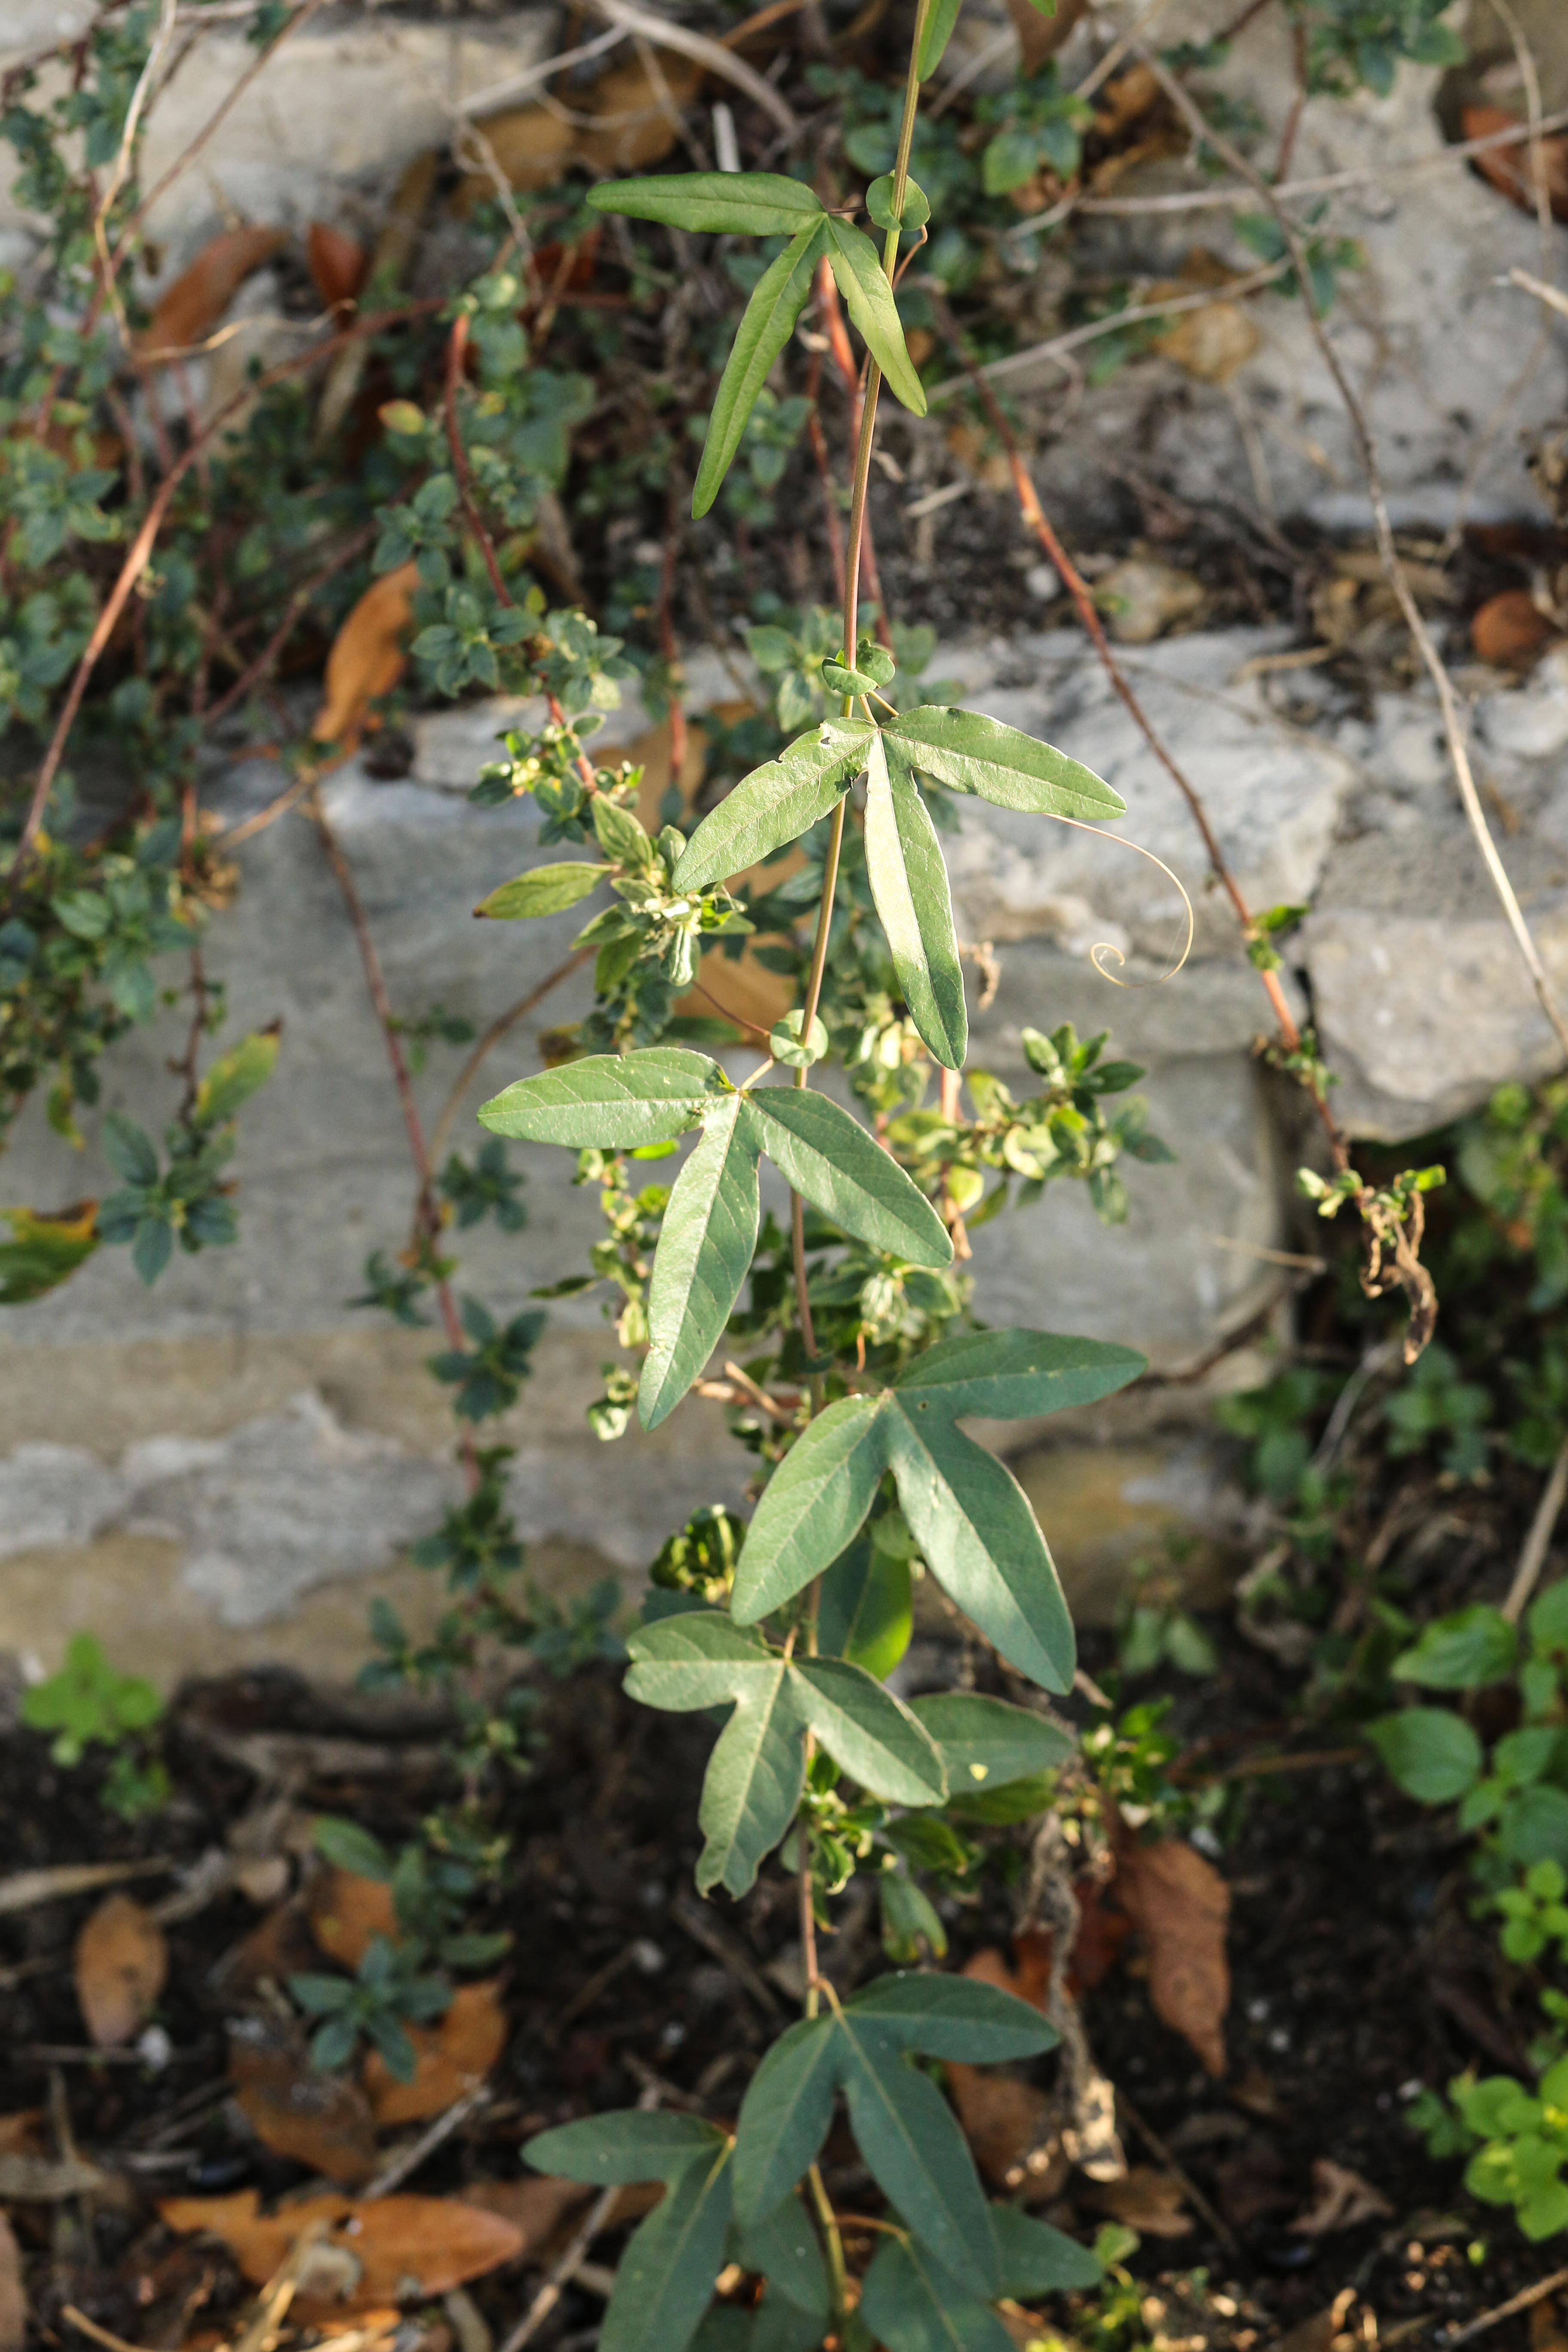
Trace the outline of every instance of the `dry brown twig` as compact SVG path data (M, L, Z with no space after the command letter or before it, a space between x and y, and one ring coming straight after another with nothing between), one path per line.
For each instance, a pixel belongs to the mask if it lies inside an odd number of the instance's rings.
M1540 1579L1563 1507L1568 1496L1568 1439L1564 1441L1553 1463L1526 1538L1516 1572L1500 1613L1510 1622L1517 1623Z
M1226 136L1213 128L1187 90L1153 53L1137 44L1136 51L1197 139L1209 146L1248 184L1274 219L1289 252L1313 340L1345 407L1364 474L1381 564L1436 695L1449 758L1466 816L1509 925L1528 970L1542 1012L1568 1060L1568 1028L1487 822L1470 761L1464 722L1449 674L1417 604L1399 556L1370 422L1326 328L1318 302L1300 232L1279 195Z
M518 2352L539 2333L586 2258L595 2241L608 2223L622 2190L614 2185L600 2191L585 2219L518 2323L502 2341L498 2352ZM657 2087L645 2087L636 2102L639 2110L650 2111L658 2107L661 2095Z

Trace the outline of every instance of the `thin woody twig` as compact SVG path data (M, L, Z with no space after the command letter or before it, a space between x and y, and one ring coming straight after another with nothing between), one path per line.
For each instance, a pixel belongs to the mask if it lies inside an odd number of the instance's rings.
M593 946L578 949L489 1027L472 1050L452 1087L429 1138L432 1162L439 1162L465 1096L486 1058L498 1044L551 992L597 953Z
M1445 2334L1440 2340L1444 2352L1458 2352L1458 2347L1505 2321L1535 2305L1568 2284L1568 2267L1555 2272L1524 2288L1502 2304L1454 2332Z
M488 2083L479 2080L442 2111L415 2140L394 2153L366 2186L357 2192L362 2202L379 2199L392 2193L421 2167L428 2156L489 2101L491 2095Z
M1272 192L1280 199L1329 195L1414 174L1512 146L1568 128L1568 109L1543 116L1533 131L1527 122L1447 145L1430 154L1394 159L1378 166L1352 168L1282 184ZM1251 184L1231 185L1139 197L1068 197L1058 205L1010 225L1009 236L1044 228L1072 214L1131 216L1205 210L1247 209L1257 198ZM1219 149L1219 142L1205 131L1208 143Z
M1517 1623L1539 1580L1564 1501L1568 1496L1568 1439L1564 1441L1558 1453L1530 1527L1516 1572L1500 1613L1510 1622Z
M259 392L313 363L328 352L405 318L440 307L439 301L431 299L356 322L328 344L279 362L236 393L192 439L161 482L82 653L39 771L7 878L14 883L30 856L68 741L89 679L137 582L147 564L180 482L242 405L250 403Z
M1437 697L1449 758L1468 822L1531 979L1541 1008L1568 1060L1568 1024L1559 1007L1527 922L1488 824L1473 773L1462 716L1449 675L1413 593L1399 555L1370 423L1324 324L1300 233L1279 195L1232 142L1211 126L1189 93L1152 52L1140 47L1138 53L1197 139L1208 144L1249 184L1275 219L1292 263L1314 341L1344 405L1362 461L1383 570Z

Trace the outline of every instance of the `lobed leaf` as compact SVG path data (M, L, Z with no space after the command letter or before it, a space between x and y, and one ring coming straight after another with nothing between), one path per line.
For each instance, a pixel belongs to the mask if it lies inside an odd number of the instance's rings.
M1004 2291L1010 2297L1028 2298L1047 2293L1092 2290L1104 2280L1104 2266L1089 2248L1016 2207L1001 2202L991 2205L991 2217L1001 2256Z
M833 809L862 765L873 730L865 720L830 720L795 740L779 757L744 777L698 825L674 871L673 887L689 893L740 873L797 838Z
M823 1093L801 1087L768 1087L752 1089L747 1096L764 1149L792 1186L835 1223L874 1248L884 1250L918 1265L939 1267L951 1263L953 1244L938 1213L899 1164L850 1114Z
M760 278L743 314L715 398L693 495L692 514L699 518L710 509L743 436L746 423L775 359L785 345L811 291L817 258L826 247L829 224L819 209Z
M674 2179L698 2159L710 2158L726 2141L717 2127L689 2113L632 2109L599 2114L538 2134L525 2143L522 2154L540 2171L597 2186L627 2185Z
M705 1119L700 1139L676 1180L662 1223L648 1295L649 1345L638 1387L638 1411L643 1428L652 1430L665 1419L700 1375L721 1339L751 1265L760 1223L759 1150L743 1095L723 1097Z
M889 760L886 740L879 732L868 745L864 840L868 877L877 911L886 935L903 998L921 1036L941 1065L955 1071L963 1066L968 1042L966 1003L947 872L934 828L908 763L896 751Z
M883 2239L863 2281L859 2312L875 2338L898 2352L1013 2352L1015 2340L994 2312L977 2297L956 2292L921 2246L900 2237Z
M840 2060L834 2021L823 2016L792 2025L767 2053L746 2091L737 2123L734 2167L734 2199L737 2219L745 2229L773 2213L818 2156L830 2123Z
M748 1528L738 1565L731 1599L731 1614L738 1626L751 1624L790 1599L845 1550L867 1516L889 1461L886 1399L858 1396L838 1401L813 1420L770 1479Z
M912 1414L897 1391L884 1433L904 1514L930 1567L948 1594L1010 1663L1051 1691L1068 1691L1077 1663L1073 1627L1048 1550L1027 1499L1005 1466L936 1412L917 1402Z
M1030 1710L983 1694L955 1691L924 1696L911 1702L912 1710L941 1748L953 1795L971 1794L973 1788L998 1788L1060 1766L1071 1757L1075 1744L1071 1737Z
M710 1057L688 1048L660 1045L625 1055L592 1055L515 1083L479 1109L479 1121L502 1136L575 1147L631 1149L674 1139L696 1123L705 1107L727 1083Z
M851 2127L860 2152L881 2189L930 2255L966 2293L987 2298L1000 2293L1000 2263L990 2216L969 2149L952 2111L931 2077L910 2063L893 2032L847 2010L836 2025L845 2048L842 2068Z
M1070 816L1099 822L1126 814L1122 798L1087 767L1022 731L976 712L923 705L902 715L884 730L889 750L941 784L1026 813Z
M1057 2045L1058 2032L1030 2003L995 1986L966 1977L908 1970L880 1977L848 2000L847 2011L896 2038L900 2046L935 2058L978 2063L1000 2063L1034 2056Z
M682 2352L696 2333L711 2297L731 2219L732 2171L727 2145L714 2158L699 2158L671 2180L664 2198L634 2234L620 2260L599 2341L600 2352Z
M898 1392L910 1403L927 1399L947 1416L980 1415L1003 1419L1033 1417L1100 1401L1146 1370L1146 1360L1135 1351L1112 1343L1023 1329L965 1331L942 1340L913 1361L898 1379Z
M942 1755L929 1732L907 1706L864 1669L846 1660L818 1657L796 1660L792 1668L795 1706L803 1720L841 1769L872 1794L896 1803L921 1806L941 1803L948 1793Z
M911 1575L909 1562L880 1550L862 1535L824 1572L818 1615L818 1643L826 1654L849 1659L883 1682L907 1652L912 1630Z
M792 236L823 217L824 208L809 185L783 174L757 172L730 173L715 172L636 177L601 184L589 190L585 202L594 210L655 221L689 231Z
M764 2276L770 2289L826 2325L830 2306L829 2281L820 2242L797 2194L791 2193L770 2213L739 2232L738 2256L744 2268Z

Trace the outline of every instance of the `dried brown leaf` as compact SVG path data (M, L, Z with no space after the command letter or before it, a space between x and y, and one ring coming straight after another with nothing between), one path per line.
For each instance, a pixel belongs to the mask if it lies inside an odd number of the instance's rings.
M1260 331L1238 304L1220 301L1178 316L1156 341L1159 352L1197 380L1222 385L1229 382L1254 356L1260 345Z
M168 1974L168 1952L164 1933L151 1913L129 1895L117 1892L106 1897L82 1927L76 1945L75 1973L78 1999L89 2038L100 2048L115 2048L132 2040L151 2015Z
M408 2029L417 2056L414 2080L405 2084L394 2077L378 2053L369 2055L361 2077L379 2127L429 2118L442 2112L489 2075L505 2049L509 2029L497 1979L458 1987L446 2013L436 2027Z
M333 2267L349 2285L336 2307L359 2312L445 2293L515 2259L523 2249L522 2233L514 2223L464 2200L399 2194L363 2203L331 2193L293 2204L273 2215L260 2214L258 2192L253 2188L225 2198L166 2200L159 2208L163 2220L176 2231L211 2231L228 2243L247 2278L260 2284L272 2276L303 2231L317 2223L328 2225L322 2245L331 2252L351 2253L358 2266L357 2277L347 2264ZM320 2264L308 2282L312 2296L321 2294L326 2280Z
M310 1929L320 1948L348 1969L356 1969L377 1936L396 1943L400 1936L392 1890L387 1883L366 1878L334 1866L313 1885L308 1900Z
M26 2340L27 2314L20 2252L14 2234L4 2213L0 2211L0 2352L21 2352Z
M946 2068L946 2081L962 2126L982 2173L996 2188L1023 2194L1025 2202L1038 2202L1059 2193L1070 2168L1053 2125L1051 2102L1040 2088L1007 2074L952 2061Z
M258 2137L275 2152L291 2158L334 2179L355 2185L369 2177L376 2162L375 2123L369 2103L357 2084L311 2069L303 2047L268 2020L246 2018L230 2026L230 2074L238 2105Z
M513 189L535 191L558 184L569 164L580 162L600 175L645 171L666 158L679 142L679 112L697 97L706 76L700 63L668 50L658 53L656 79L639 57L606 70L587 91L572 93L573 120L563 120L562 111L535 102L506 110L476 125L503 176ZM470 170L453 199L453 209L462 217L496 193L491 171L484 166Z
M1371 2220L1390 2217L1394 2210L1388 2200L1359 2174L1325 2158L1318 2158L1312 2165L1313 2198L1308 2209L1289 2225L1293 2233L1313 2238L1352 2228Z
M287 232L280 228L254 226L223 233L212 240L157 300L149 327L137 341L138 355L144 362L175 355L202 341L216 328L246 279L289 242Z
M1226 2061L1222 2026L1229 2007L1230 1981L1225 1945L1230 1891L1215 1867L1184 1840L1165 1840L1141 1846L1125 1832L1119 1840L1116 1892L1143 1939L1148 1957L1150 1998L1157 2015L1189 2042L1211 2075L1223 2075Z
M307 235L307 259L312 281L324 304L330 307L354 301L363 288L370 268L370 255L355 239L326 224L312 221Z
M1493 595L1478 609L1471 623L1471 645L1479 658L1498 667L1521 668L1529 666L1548 642L1560 634L1553 621L1537 607L1528 589L1513 589Z
M1098 2183L1085 2192L1086 2200L1097 2210L1148 2237L1175 2239L1190 2234L1195 2224L1182 2210L1184 2193L1182 2182L1174 2176L1149 2167L1133 2167L1120 2179Z
M1494 150L1473 157L1474 165L1490 184L1524 211L1533 215L1536 208L1536 163L1530 145L1522 142L1514 147ZM1560 133L1547 136L1540 142L1541 174L1554 218L1568 222L1568 138ZM1520 118L1496 106L1472 105L1461 110L1461 137L1468 141L1517 127Z
M371 701L390 692L403 674L406 657L401 641L413 618L412 596L417 575L413 562L399 567L373 583L345 616L328 656L324 677L325 698L311 731L317 742L338 742L352 750L369 723Z
M476 2182L461 2190L464 2200L503 2219L518 2229L521 2238L520 2256L527 2260L542 2254L564 2222L595 2194L590 2187L560 2177L534 2175L510 2179Z

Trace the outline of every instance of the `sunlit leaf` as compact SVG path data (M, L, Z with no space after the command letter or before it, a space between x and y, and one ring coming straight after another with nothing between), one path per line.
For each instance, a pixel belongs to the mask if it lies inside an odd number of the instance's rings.
M904 1000L921 1038L941 1065L955 1070L963 1066L968 1037L965 996L947 874L935 830L908 765L894 748L891 759L879 734L868 748L865 845L868 875Z
M926 394L907 349L894 296L875 246L865 233L831 215L824 224L829 263L851 320L863 338L891 391L917 416L927 414Z
M792 236L822 219L824 208L810 185L782 174L760 173L696 173L624 179L592 187L585 200L591 209L664 223L688 231Z
M675 868L674 888L688 893L738 874L795 840L832 810L863 764L873 729L864 720L829 720L798 738L777 759L749 773L698 825Z
M639 1417L647 1430L658 1426L690 1388L718 1345L751 1265L760 1224L759 1145L745 1097L738 1094L721 1099L705 1119L701 1136L677 1179L663 1219L648 1295L649 1347L637 1391Z
M715 398L693 495L692 513L699 518L710 509L742 438L748 418L776 358L786 343L811 291L817 259L826 242L827 222L819 215L810 219L759 280L744 311Z

